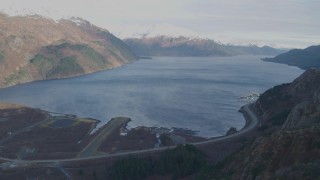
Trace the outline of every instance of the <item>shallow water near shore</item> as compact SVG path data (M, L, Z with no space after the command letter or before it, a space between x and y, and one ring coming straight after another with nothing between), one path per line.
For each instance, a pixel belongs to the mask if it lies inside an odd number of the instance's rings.
M115 69L69 79L40 81L15 86L10 88L0 89L0 101L20 104L53 112L77 115L81 117L88 117L98 119L102 121L99 126L103 125L113 117L124 116L130 117L132 121L128 124L132 127L139 126L172 127L187 128L199 132L200 136L208 137L224 135L230 127L242 128L245 123L243 116L238 111L241 106L247 103L241 98L253 92L261 93L275 85L290 82L301 74L303 70L285 65L260 61L261 56L236 56L234 57L210 57L206 58L190 57L186 58L166 57L140 60L134 63Z

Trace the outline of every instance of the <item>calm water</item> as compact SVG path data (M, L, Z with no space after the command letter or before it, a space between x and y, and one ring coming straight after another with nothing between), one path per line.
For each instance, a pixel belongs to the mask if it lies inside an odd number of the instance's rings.
M237 56L239 57L215 58L155 58L151 60L142 60L117 69L69 79L34 82L0 90L0 101L5 102L17 103L54 112L73 114L83 117L89 117L102 120L101 126L113 117L120 116L127 116L132 118L131 127L142 125L147 126L178 127L187 128L198 131L200 135L208 137L222 135L232 126L240 129L245 123L244 119L237 109L246 102L238 101L240 97L252 92L263 92L272 86L291 81L303 72L299 68L278 64L262 62L258 56Z

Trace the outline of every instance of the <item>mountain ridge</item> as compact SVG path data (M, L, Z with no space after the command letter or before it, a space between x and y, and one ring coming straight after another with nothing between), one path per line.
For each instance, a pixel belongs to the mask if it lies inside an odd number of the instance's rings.
M285 64L293 66L296 66L303 69L314 68L320 68L320 45L313 45L315 46L311 46L304 49L295 49L291 50L286 53L281 54L273 58L264 58L263 60L268 62L272 62Z
M123 40L134 52L140 56L197 56L201 57L214 56L224 56L247 55L276 55L285 52L285 50L276 49L268 46L259 47L254 45L246 46L229 45L225 45L219 42L209 39L189 37L182 36L178 37L162 36L155 37L129 38Z
M137 59L135 55L126 44L106 30L93 25L89 22L80 18L74 18L70 20L62 19L57 21L36 15L24 16L8 16L4 14L0 14L0 87L5 87L36 80L50 79L71 77L117 67Z

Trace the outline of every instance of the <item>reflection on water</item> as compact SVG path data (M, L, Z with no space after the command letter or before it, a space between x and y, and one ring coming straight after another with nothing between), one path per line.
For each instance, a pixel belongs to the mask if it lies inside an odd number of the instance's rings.
M206 137L222 135L232 126L240 129L244 124L244 120L238 110L245 102L238 99L252 92L261 93L274 85L289 82L302 73L300 69L279 64L262 62L258 56L238 56L223 58L212 57L208 58L155 58L151 60L142 60L117 69L69 79L34 82L0 90L0 101L22 104L54 112L73 114L83 117L89 117L101 120L105 123L113 117L118 116L127 116L132 118L131 126L137 126L141 125L148 126L176 127L187 128L200 132L199 134Z

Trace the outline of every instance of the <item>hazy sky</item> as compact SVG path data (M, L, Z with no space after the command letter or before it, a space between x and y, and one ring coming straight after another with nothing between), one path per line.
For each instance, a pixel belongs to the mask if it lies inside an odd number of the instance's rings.
M75 16L81 17L88 20L94 24L106 28L116 35L125 36L129 34L119 34L120 30L130 33L130 30L145 31L137 28L132 28L137 26L146 27L152 25L156 25L166 27L177 27L166 31L175 34L186 32L192 32L201 36L215 39L222 42L243 43L265 44L283 47L304 47L315 44L320 44L320 0L111 0L14 0L2 0L0 7L2 11L13 13L23 13L34 12L55 18Z

